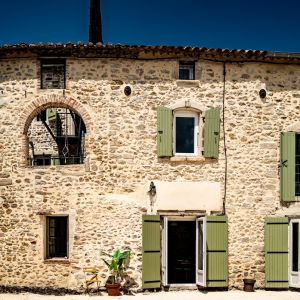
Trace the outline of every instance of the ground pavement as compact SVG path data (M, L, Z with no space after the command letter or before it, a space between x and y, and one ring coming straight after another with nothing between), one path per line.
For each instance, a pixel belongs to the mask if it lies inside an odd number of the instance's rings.
M97 300L95 299L104 300L175 300L219 300L288 300L300 300L300 292L294 291L264 291L257 290L254 292L232 291L218 292L210 292L188 291L165 292L149 293L145 294L139 293L130 296L126 295L114 297L108 297L106 293L102 293L102 295L94 295L90 296L86 295L74 295L58 296L40 295L27 293L19 294L0 294L0 300Z

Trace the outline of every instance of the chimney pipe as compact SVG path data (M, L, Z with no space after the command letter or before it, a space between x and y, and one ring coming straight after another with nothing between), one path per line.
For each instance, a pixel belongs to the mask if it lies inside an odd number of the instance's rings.
M100 0L90 0L90 15L89 34L89 42L91 42L95 44L99 42L103 44L102 33L102 24L101 17L100 4Z

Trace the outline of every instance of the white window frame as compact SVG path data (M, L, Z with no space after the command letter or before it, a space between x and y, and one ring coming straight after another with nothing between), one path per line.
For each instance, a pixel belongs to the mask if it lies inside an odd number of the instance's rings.
M178 76L179 80L195 80L195 62L179 62L179 72ZM188 70L189 72L189 77L188 79L184 79L180 78L180 72L181 68L183 70Z
M293 256L292 258L293 250L292 252L293 247L292 242L293 244L292 229L293 223L298 223L299 225L298 240L300 243L300 219L298 218L296 219L291 219L289 223L289 268L289 286L292 287L296 288L300 288L300 245L298 245L298 272L293 271L292 268L292 262Z
M192 110L183 110L185 111L179 110L177 110L173 112L173 150L174 156L197 156L201 153L200 150L200 141L199 128L201 128L200 119L200 113ZM176 150L176 118L179 117L192 117L195 119L194 124L194 152L190 153L177 153Z

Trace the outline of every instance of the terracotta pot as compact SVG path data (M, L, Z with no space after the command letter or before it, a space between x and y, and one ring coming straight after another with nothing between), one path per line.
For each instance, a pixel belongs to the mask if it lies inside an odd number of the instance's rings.
M119 296L120 294L120 284L118 283L114 283L116 284L106 284L106 288L109 296Z
M254 292L254 285L256 281L255 279L243 279L244 283L244 291L249 292Z

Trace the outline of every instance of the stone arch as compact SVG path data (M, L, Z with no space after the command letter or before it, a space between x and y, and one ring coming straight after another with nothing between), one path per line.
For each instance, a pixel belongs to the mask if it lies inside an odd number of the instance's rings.
M196 101L192 100L184 100L177 102L169 107L173 110L184 108L189 109L194 109L198 110L202 112L204 112L206 109L203 105Z
M48 108L55 107L67 108L73 111L81 117L85 125L87 133L85 137L86 141L86 151L88 156L89 142L89 136L92 136L91 132L92 130L92 121L90 115L84 106L76 100L72 98L67 98L63 96L55 95L48 95L34 100L26 107L20 116L17 126L21 131L20 133L23 138L22 143L22 160L20 165L24 167L27 166L27 159L29 151L28 138L27 136L28 130L35 116L42 111Z
M43 110L47 108L56 107L68 108L76 113L81 117L85 124L87 130L87 134L91 132L91 127L92 123L91 118L89 114L83 105L76 100L72 98L66 98L62 96L56 95L48 95L50 96L41 97L35 100L27 106L21 115L19 121L18 128L22 129L22 134L26 134L32 121L37 114Z

